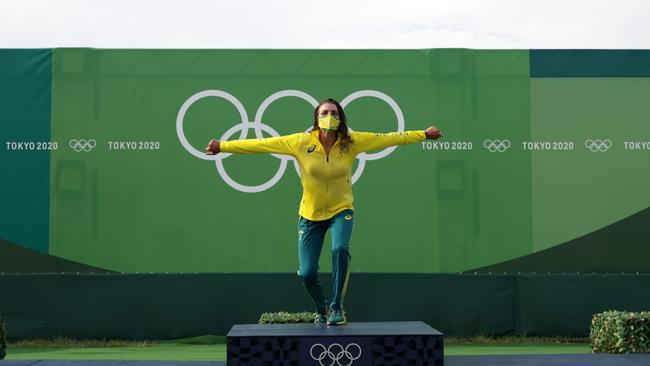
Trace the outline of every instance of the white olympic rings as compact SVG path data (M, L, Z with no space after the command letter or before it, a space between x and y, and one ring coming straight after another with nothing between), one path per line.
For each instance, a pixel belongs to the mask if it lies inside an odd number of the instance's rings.
M489 140L484 140L483 144L485 148L489 150L491 152L503 152L510 148L511 144L510 140L491 140L487 139Z
M253 193L265 191L275 185L281 178L285 172L288 160L292 160L297 174L300 175L299 167L295 158L286 155L270 154L280 160L280 167L273 177L265 183L255 186L244 185L237 182L228 175L223 165L223 160L233 154L229 153L222 153L215 155L208 155L196 149L188 142L183 129L184 117L191 105L204 98L215 97L227 100L237 109L241 122L228 129L218 140L227 140L239 131L238 139L248 139L248 131L252 128L256 138L263 138L265 132L274 137L280 136L276 130L262 122L264 113L271 103L281 98L288 97L295 97L305 100L314 108L318 105L318 101L310 95L302 91L296 90L283 90L274 93L263 101L256 112L254 121L250 122L246 110L241 102L236 97L222 90L203 90L189 97L182 105L178 113L176 121L176 129L179 140L185 149L194 156L204 160L214 160L218 171L223 180L233 188L242 192ZM397 118L397 132L404 132L404 116L398 104L389 96L384 93L374 90L360 90L349 95L340 102L341 106L345 108L350 102L363 97L372 97L382 100L392 108ZM352 185L359 179L364 169L367 160L378 160L392 153L397 147L393 146L375 153L360 153L355 157L359 160L356 171L352 174Z
M69 142L69 147L73 149L76 152L82 152L80 151L88 152L92 150L96 147L96 141L93 139L86 140L84 139L71 139Z
M362 351L360 346L355 343L351 343L344 347L340 344L336 343L332 343L326 348L324 344L316 343L311 346L309 354L313 360L318 361L321 366L350 366L353 362L361 357ZM313 352L318 346L316 354ZM356 351L352 350L356 347Z
M585 146L589 151L594 152L605 152L611 148L613 144L611 140L609 139L597 139L591 140L593 139L588 139L586 140L585 141Z

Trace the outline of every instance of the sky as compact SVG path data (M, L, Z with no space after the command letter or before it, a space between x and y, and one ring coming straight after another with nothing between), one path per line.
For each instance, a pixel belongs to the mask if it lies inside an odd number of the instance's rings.
M101 48L248 48L287 49L353 49L504 48L508 49L561 48L650 49L650 0L536 0L346 0L311 1L307 0L211 0L0 0L0 48L96 47Z

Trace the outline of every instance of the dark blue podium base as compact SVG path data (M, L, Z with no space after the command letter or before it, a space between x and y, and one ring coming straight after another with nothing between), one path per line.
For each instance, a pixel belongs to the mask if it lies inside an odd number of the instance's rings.
M444 335L423 322L409 322L348 323L342 326L332 326L309 324L254 324L233 326L227 336L227 366L243 365L296 365L305 366L310 365L327 366L398 365L427 365L444 366Z

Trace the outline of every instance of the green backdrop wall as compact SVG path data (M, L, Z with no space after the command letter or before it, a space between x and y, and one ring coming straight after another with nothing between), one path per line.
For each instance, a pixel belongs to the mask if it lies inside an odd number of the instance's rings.
M291 133L308 129L314 101L332 96L344 102L353 130L382 131L422 129L434 123L444 131L444 139L361 155L355 170L356 225L352 244L353 272L455 272L489 268L508 271L557 270L596 270L649 271L649 262L634 259L650 254L647 243L634 234L644 226L633 226L632 232L616 229L649 209L650 170L646 169L650 155L650 52L646 50L470 50L462 49L392 50L142 50L80 49L0 50L1 163L0 200L0 271L216 272L293 272L297 269L296 228L300 183L292 161L283 156L219 156L213 161L199 153L211 137L239 138ZM623 233L614 241L605 243L607 229ZM572 255L577 240L585 257ZM329 270L328 256L323 256L322 271ZM621 246L634 255L619 255Z

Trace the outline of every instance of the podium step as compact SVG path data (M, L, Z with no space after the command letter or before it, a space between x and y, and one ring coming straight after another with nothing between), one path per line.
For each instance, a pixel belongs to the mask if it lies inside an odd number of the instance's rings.
M249 365L351 366L374 365L428 365L442 366L444 362L444 335L424 322L383 322L351 323L341 326L333 326L310 324L256 324L234 325L227 335L227 362L228 366Z

